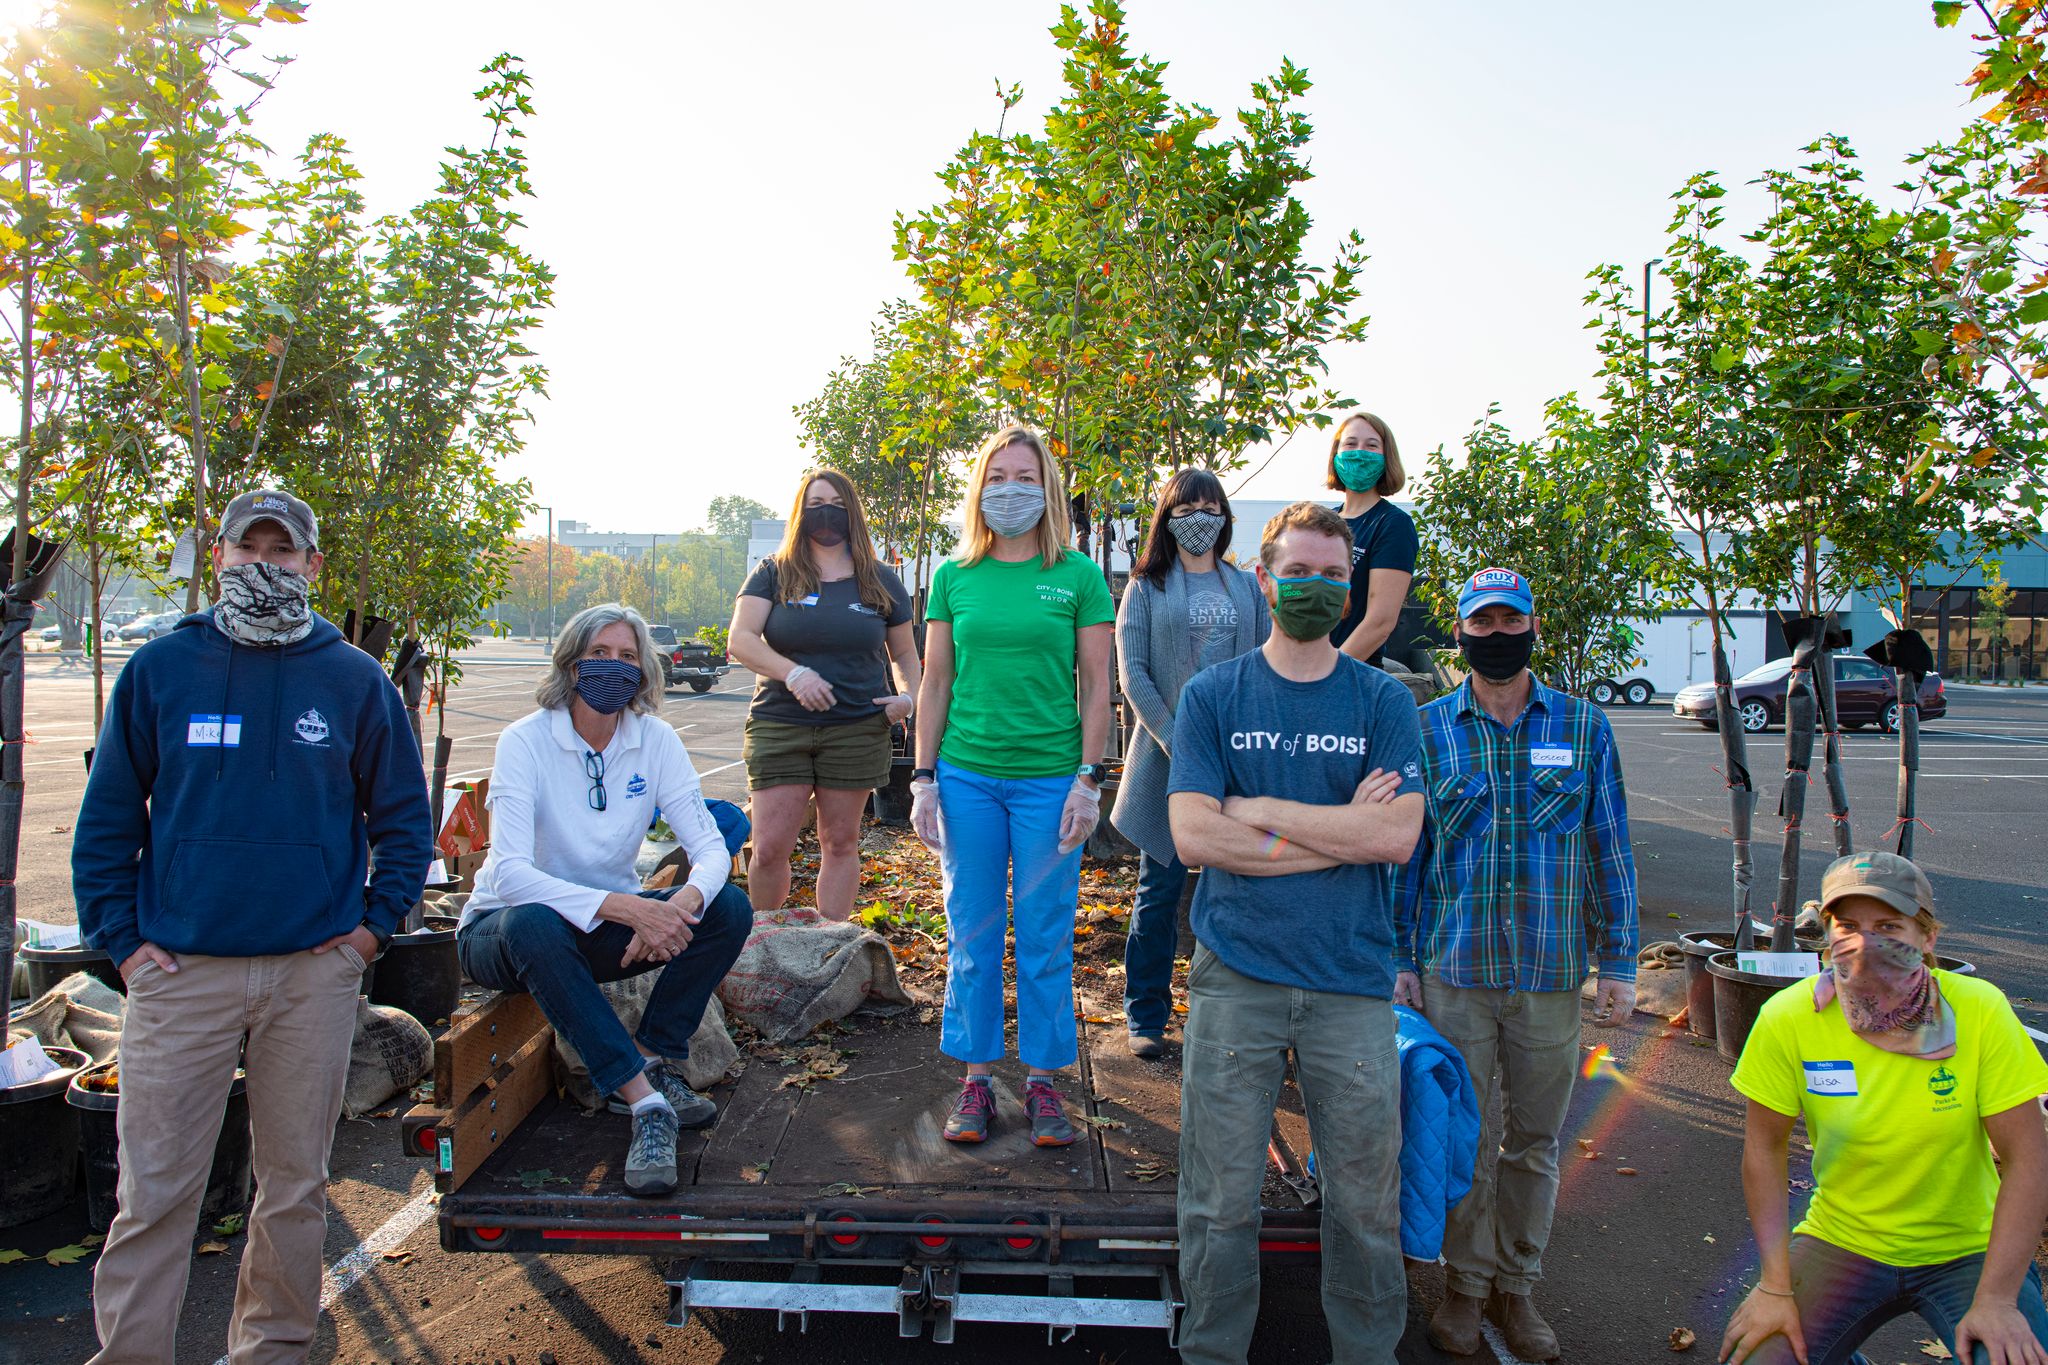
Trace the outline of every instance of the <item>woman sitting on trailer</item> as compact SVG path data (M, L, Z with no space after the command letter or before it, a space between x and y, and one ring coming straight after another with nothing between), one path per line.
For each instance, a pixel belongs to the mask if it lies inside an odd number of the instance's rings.
M541 708L509 726L500 736L487 801L491 814L491 846L457 930L463 971L485 988L529 992L556 1031L576 1049L613 1111L633 1116L624 1181L634 1195L661 1196L676 1188L678 1129L709 1126L717 1116L716 1104L687 1085L680 1070L710 997L737 958L752 927L752 909L744 893L727 881L730 858L679 733L661 718L662 677L648 625L635 610L612 602L583 609L564 626L536 698ZM691 858L688 881L681 886L643 892L634 864L656 808L663 812ZM622 1025L598 984L660 971L635 1036Z
M1821 910L1827 933L1828 966L1768 1000L1749 1035L1731 1084L1749 1099L1742 1183L1763 1266L1758 1284L1737 1309L1724 1337L1720 1358L1744 1365L1845 1365L1877 1327L1908 1311L1917 1312L1959 1362L2028 1365L2048 1363L2048 1312L2033 1255L2048 1209L2048 1141L2037 1100L2048 1088L2048 1069L2003 994L1988 982L1936 968L1933 947L1939 930L1929 881L1911 860L1875 851L1838 859L1824 875ZM1807 1215L1787 1236L1788 1146L1794 1120L1803 1114L1812 1151L1813 1192Z

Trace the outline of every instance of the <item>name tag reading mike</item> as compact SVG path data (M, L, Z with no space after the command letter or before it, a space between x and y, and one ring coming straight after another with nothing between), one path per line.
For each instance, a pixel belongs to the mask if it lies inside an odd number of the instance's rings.
M188 723L188 746L211 747L239 747L243 718L239 715L193 714Z

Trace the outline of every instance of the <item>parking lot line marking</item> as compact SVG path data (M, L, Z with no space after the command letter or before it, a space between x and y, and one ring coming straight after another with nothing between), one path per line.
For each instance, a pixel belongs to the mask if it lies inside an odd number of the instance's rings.
M341 1257L324 1274L319 1307L324 1312L374 1267L385 1252L395 1249L435 1212L434 1191L430 1186L416 1195L393 1216L350 1251ZM228 1365L229 1357L224 1355L214 1365Z
M743 759L727 763L719 767L698 773L700 779L740 766L744 761Z

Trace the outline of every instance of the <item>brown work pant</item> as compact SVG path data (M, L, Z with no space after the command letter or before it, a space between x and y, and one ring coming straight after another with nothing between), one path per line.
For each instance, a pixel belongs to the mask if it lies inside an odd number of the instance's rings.
M238 1060L246 1068L256 1187L229 1331L229 1357L237 1365L304 1361L310 1348L320 1305L329 1152L341 1107L363 963L345 944L327 952L246 958L181 955L177 973L146 962L130 982L120 1057L118 1213L94 1273L95 1317L102 1348L89 1365L171 1364L176 1358L175 1330L187 1283L198 1214Z

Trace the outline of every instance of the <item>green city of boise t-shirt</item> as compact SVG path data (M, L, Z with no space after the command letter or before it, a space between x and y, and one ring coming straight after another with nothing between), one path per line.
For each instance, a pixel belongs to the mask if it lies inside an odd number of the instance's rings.
M1813 1150L1814 1191L1806 1216L1794 1229L1865 1258L1896 1267L1934 1265L1986 1251L1999 1181L1982 1120L2048 1094L2048 1069L2002 993L1988 982L1936 969L1943 1000L1956 1014L1957 1052L1951 1059L1928 1060L1881 1050L1850 1030L1838 1001L1816 1013L1813 977L1784 989L1765 1003L1730 1082L1739 1093L1781 1114L1803 1115Z
M926 613L928 621L948 623L953 637L954 679L939 754L945 761L981 775L1006 779L1071 776L1081 764L1081 729L1076 690L1076 630L1113 621L1116 613L1100 568L1070 548L1050 569L1038 555L1015 563L984 557L971 565L948 559L934 573Z

